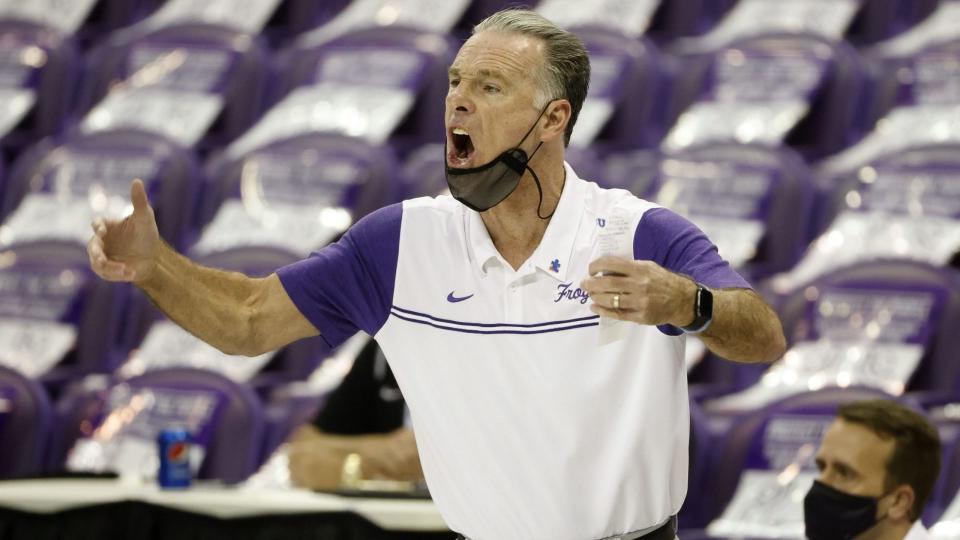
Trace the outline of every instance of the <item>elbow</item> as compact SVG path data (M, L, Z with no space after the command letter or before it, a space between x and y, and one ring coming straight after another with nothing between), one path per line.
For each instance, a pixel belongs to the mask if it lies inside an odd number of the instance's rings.
M765 335L765 337L756 349L756 356L751 360L758 363L772 363L782 358L786 352L787 348L786 340L780 322L778 318L773 318Z
M231 356L254 357L264 353L261 346L254 340L249 338L249 333L245 332L238 332L235 336L220 343L213 344L221 353Z
M255 299L249 299L240 307L235 325L236 333L221 350L226 354L237 356L254 357L268 352L269 348L263 326L263 319Z
M786 340L784 335L778 324L775 330L763 357L760 361L766 363L771 363L780 359L785 355L787 348Z
M236 346L234 352L228 353L239 356L252 357L258 356L267 352L272 349L268 344L265 334L262 330L262 325L256 313L249 309L244 309L240 324L238 325L239 333L234 341Z
M754 339L750 340L747 346L736 348L739 352L731 354L727 359L739 362L757 364L772 363L780 359L784 356L787 347L785 338L779 324L771 325L767 332L756 332Z

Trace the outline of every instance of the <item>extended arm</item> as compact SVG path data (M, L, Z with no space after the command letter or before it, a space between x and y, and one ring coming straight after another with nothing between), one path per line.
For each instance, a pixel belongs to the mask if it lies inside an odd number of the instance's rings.
M768 362L776 360L783 356L786 346L781 324L777 315L761 297L750 289L723 289L714 291L714 317L710 327L699 336L711 351L726 359L748 362ZM693 298L691 293L688 306L693 305ZM690 319L687 324L692 320L692 307L689 309ZM683 299L681 304L689 299Z
M694 298L697 284L689 278L669 271L651 261L639 261L610 256L599 258L590 265L591 277L584 280L581 286L590 294L592 301L591 310L602 316L649 325L671 325L679 328L691 324L694 319ZM766 362L776 360L784 354L785 342L779 319L770 307L755 293L748 289L715 289L714 294L713 322L700 336L711 351L727 359L745 362ZM620 310L613 310L613 297L618 293Z
M159 239L153 211L149 206L143 184L138 180L131 185L132 214L121 221L98 220L93 223L94 235L88 246L91 268L105 280L131 282L146 293L167 316L193 334L227 354L256 355L274 349L301 338L317 335L317 331L292 302L275 274L265 278L251 278L240 273L223 271L198 265L178 253Z

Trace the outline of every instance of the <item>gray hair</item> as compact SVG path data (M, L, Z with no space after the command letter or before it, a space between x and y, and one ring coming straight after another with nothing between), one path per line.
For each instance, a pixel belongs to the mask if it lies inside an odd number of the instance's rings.
M576 35L561 28L534 11L514 8L500 11L488 17L473 28L473 35L489 30L515 33L540 39L545 43L545 56L541 81L541 88L537 108L544 108L549 101L556 99L567 99L571 105L571 117L565 132L565 144L569 144L571 134L587 94L590 76L590 64L587 52L582 42Z

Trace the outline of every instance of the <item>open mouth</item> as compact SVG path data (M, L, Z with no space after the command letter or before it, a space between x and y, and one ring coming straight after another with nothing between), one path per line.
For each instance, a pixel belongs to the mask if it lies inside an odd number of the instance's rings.
M449 166L455 168L464 168L468 167L475 153L475 149L471 138L467 131L461 128L454 128L448 134L448 148L447 161Z

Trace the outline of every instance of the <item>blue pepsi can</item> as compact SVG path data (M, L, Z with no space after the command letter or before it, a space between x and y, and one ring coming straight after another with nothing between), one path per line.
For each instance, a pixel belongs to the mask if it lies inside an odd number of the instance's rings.
M191 484L192 474L190 463L190 436L184 429L164 429L158 435L159 464L158 483L161 488L168 489L188 488Z

